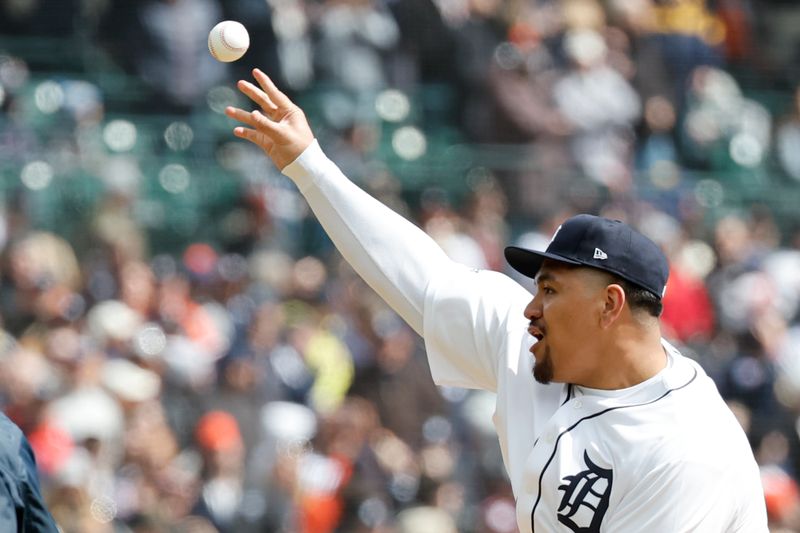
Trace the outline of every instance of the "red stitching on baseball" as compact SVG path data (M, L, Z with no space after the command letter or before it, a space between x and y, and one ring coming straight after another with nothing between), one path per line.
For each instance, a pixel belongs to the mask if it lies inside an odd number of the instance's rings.
M230 50L235 51L239 51L243 49L245 47L236 47L232 46L226 41L225 36L225 26L223 26L220 31L220 39L223 44Z

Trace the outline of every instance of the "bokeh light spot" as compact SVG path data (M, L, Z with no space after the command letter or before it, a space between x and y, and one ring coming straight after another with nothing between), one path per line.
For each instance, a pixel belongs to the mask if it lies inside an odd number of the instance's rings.
M109 498L101 495L93 500L90 506L90 512L92 517L100 523L109 523L116 517L117 511L117 507L115 502Z
M709 179L705 179L698 182L695 187L695 198L698 204L703 207L710 208L717 207L721 205L724 199L724 191L722 185L715 180Z
M162 328L157 324L153 323L148 323L138 331L134 339L134 345L137 353L146 358L152 357L160 355L165 348L167 343L166 335Z
M761 163L764 152L764 147L754 135L746 133L739 133L732 138L729 147L730 158L737 164L744 167L751 168L756 166Z
M164 133L164 139L170 149L174 151L182 151L187 149L192 144L194 135L192 128L186 122L172 122L166 129Z
M384 120L390 122L400 122L408 117L411 107L408 97L402 92L394 89L381 92L377 97L375 103L375 109L379 116Z
M227 106L235 105L237 101L237 96L235 91L229 87L222 86L213 88L208 92L206 101L210 109L215 112L222 114Z
M407 126L398 129L394 134L392 138L392 145L394 150L402 159L409 160L415 160L420 158L426 153L427 147L427 141L425 135L417 128L411 126Z
M109 122L105 127L103 131L103 138L105 143L112 151L119 152L124 152L129 151L135 146L137 138L137 128L131 121L119 119Z
M509 42L503 42L497 46L494 52L494 60L499 67L505 70L513 70L519 67L522 63L523 58L518 48L513 44Z
M6 55L0 55L0 82L8 89L12 92L21 87L28 81L29 75L29 70L27 64L22 60L18 58Z
M47 163L43 161L33 161L24 166L21 172L21 180L25 186L32 190L42 190L49 186L54 175L53 168Z
M168 164L159 171L159 184L168 192L175 194L179 194L185 191L189 186L191 179L190 174L186 167L180 164Z
M34 101L37 107L42 113L49 114L55 113L63 106L65 98L63 90L57 83L50 81L45 81L37 86L34 93Z

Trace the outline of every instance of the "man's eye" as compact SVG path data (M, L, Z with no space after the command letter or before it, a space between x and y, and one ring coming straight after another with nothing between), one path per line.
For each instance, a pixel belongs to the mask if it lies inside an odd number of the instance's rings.
M552 288L548 287L542 287L542 290L543 294L548 294L546 295L554 294L555 292Z

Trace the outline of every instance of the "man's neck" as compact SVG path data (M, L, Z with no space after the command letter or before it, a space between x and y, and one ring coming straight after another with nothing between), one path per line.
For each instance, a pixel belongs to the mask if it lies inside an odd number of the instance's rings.
M600 351L599 359L601 363L599 370L588 383L582 384L587 387L606 390L615 390L629 388L650 379L664 369L667 363L667 355L661 343L660 328L627 328L609 335L609 342L599 345Z

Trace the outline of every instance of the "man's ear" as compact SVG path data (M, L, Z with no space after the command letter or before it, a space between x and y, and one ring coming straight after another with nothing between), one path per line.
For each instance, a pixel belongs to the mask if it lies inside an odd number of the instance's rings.
M607 286L605 290L605 298L603 308L600 319L600 324L603 329L607 328L614 324L620 316L626 304L626 296L622 287L616 283L612 283Z

